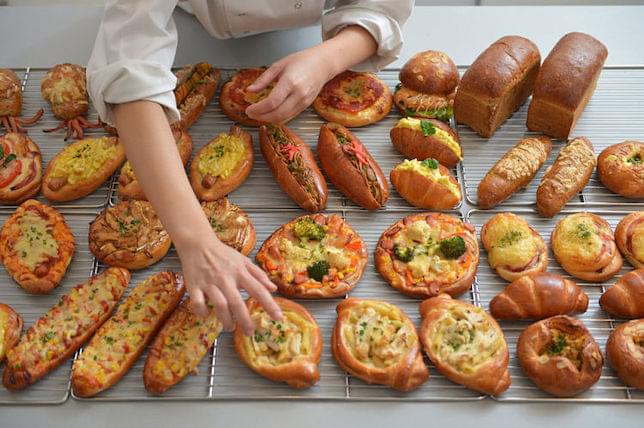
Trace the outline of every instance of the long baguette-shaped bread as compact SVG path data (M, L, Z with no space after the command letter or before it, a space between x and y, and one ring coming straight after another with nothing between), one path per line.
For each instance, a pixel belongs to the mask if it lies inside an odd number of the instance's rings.
M553 273L537 273L524 276L514 281L504 289L501 293L494 297L490 303L490 312L496 319L509 320L542 319L557 315L580 313L586 312L588 305L588 297L575 282Z
M601 308L605 311L617 317L631 319L640 318L644 318L644 269L638 269L628 273L623 276L611 287L602 295L599 301Z

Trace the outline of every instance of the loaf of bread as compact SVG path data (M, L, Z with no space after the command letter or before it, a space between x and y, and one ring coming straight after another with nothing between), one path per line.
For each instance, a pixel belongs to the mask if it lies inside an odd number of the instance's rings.
M538 73L541 59L539 51L536 45L528 39L517 36L506 36L498 40L486 49L475 61L463 76L456 95L454 105L454 111L457 122L468 125L481 136L487 138L491 137L506 119L524 103L531 93Z
M556 138L566 139L574 127L595 89L597 81L608 53L607 48L600 42L588 34L572 32L562 37L552 50L544 61L535 83L533 96L529 108L527 120L527 126L532 131L541 132Z

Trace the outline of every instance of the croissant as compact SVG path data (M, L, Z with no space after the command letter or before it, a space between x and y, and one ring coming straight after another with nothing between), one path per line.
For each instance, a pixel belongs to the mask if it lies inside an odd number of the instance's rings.
M621 277L617 282L602 295L599 301L601 308L605 311L617 317L631 319L640 318L644 318L644 267L630 272Z
M625 216L618 224L615 230L615 240L620 251L629 262L636 268L644 268L644 212L638 211Z
M557 274L549 273L536 273L526 275L512 282L500 293L490 301L490 312L495 318L505 320L541 319L551 317L551 316L586 312L588 305L588 297L576 283Z

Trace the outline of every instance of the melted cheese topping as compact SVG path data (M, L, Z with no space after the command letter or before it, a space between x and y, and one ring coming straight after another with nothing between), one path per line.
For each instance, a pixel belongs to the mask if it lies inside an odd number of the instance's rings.
M51 173L51 177L67 177L67 182L72 185L86 181L94 176L103 168L105 164L114 159L118 149L118 144L112 144L109 137L102 137L82 140L68 146L63 150L56 160Z
M203 175L207 174L224 179L228 178L233 173L240 162L245 158L246 148L242 138L222 133L206 146L201 153L197 162L198 171Z
M512 215L503 215L502 217L498 217L498 221L490 221L487 228L486 236L489 240L489 250L488 254L489 262L492 268L496 268L500 266L521 267L526 267L533 259L539 250L538 239L534 237L528 224L522 218Z
M557 231L557 238L553 243L553 249L562 259L571 258L593 261L602 250L603 246L603 241L599 233L602 232L591 218L582 213L578 213L566 217L559 222L556 227Z
M431 137L439 140L451 150L462 160L462 149L458 142L456 142L450 134L444 130L436 126L433 126L435 133L431 135ZM407 118L400 119L396 125L399 128L408 128L422 133L421 123L421 119L409 117Z
M24 266L33 272L38 265L43 262L58 255L58 242L54 239L52 225L32 210L26 210L23 216L21 216L18 226L21 230L13 247L14 251Z
M0 310L0 360L1 362L4 357L5 353L4 345L5 347L5 337L7 328L8 320L8 316L6 312Z
M396 170L405 171L413 171L433 181L441 184L447 188L452 194L457 195L460 199L461 195L459 186L451 181L449 176L442 174L439 168L431 168L424 166L421 162L416 159L410 160L406 159L400 164L395 167Z

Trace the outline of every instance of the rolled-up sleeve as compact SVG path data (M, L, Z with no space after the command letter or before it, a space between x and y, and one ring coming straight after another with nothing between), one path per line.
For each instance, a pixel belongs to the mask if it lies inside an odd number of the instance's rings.
M414 0L339 0L332 9L325 13L322 19L322 34L324 41L334 36L344 28L351 25L357 25L369 32L379 45L375 55L354 68L363 71L376 71L381 69L398 58L403 42L402 27L410 15L413 8Z
M109 0L106 5L91 57L87 66L87 80L88 92L101 119L112 126L114 122L110 105L139 100L149 100L162 105L171 123L178 120L179 116L173 91L176 84L176 78L171 70L177 46L177 32L172 16L177 0Z

